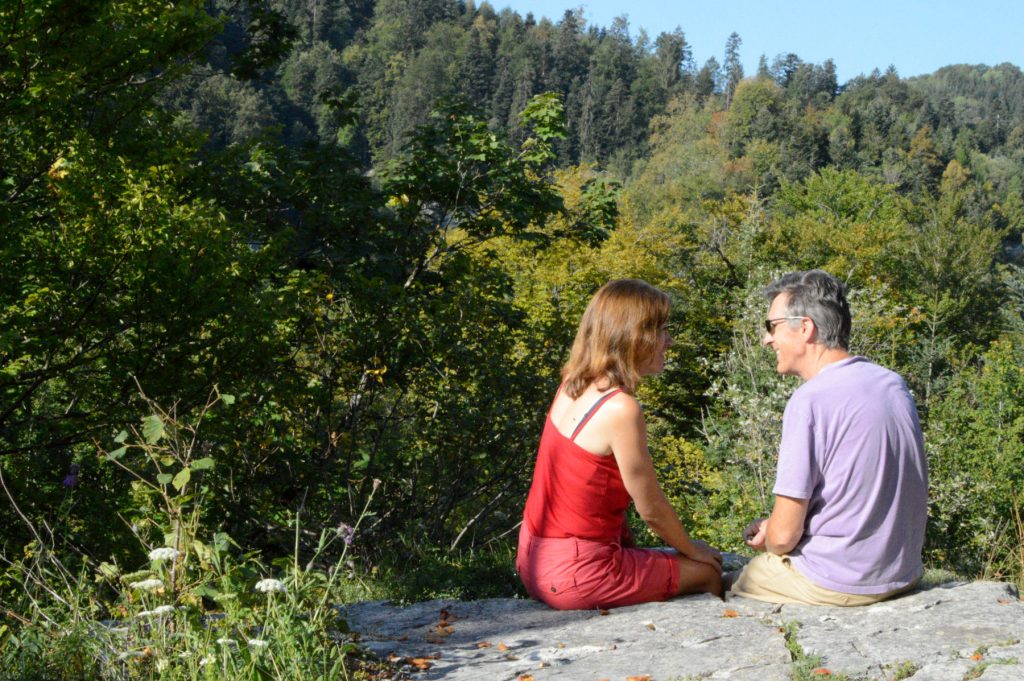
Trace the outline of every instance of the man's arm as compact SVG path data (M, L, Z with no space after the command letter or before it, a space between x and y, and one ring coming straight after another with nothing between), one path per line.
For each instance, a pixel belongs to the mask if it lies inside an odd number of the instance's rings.
M777 495L772 513L768 519L754 522L748 527L745 533L748 545L757 550L765 550L778 555L783 555L793 550L803 536L808 500Z

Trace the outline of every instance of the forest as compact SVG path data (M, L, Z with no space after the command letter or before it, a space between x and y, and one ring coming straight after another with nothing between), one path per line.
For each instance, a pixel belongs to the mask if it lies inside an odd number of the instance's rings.
M904 79L890 66L840 84L833 62L807 63L795 54L763 55L756 73L743 73L741 37L733 33L719 54L698 65L682 27L653 38L620 18L607 27L587 25L580 10L547 19L464 0L19 0L0 3L0 675L6 678L372 678L373 668L330 604L352 600L525 595L513 570L514 542L543 420L580 316L593 291L612 277L640 277L670 293L674 343L665 372L640 388L660 483L692 534L724 550L743 551L742 527L769 509L783 405L797 383L777 375L761 341L764 285L783 272L822 267L850 285L854 350L902 374L917 400L931 470L927 567L962 577L1024 581L1024 75L1018 65L949 65L929 75Z

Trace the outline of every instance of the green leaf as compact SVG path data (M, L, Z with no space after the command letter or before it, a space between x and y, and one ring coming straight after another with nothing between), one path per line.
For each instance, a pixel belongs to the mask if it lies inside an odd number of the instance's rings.
M235 403L236 398L230 394L221 394L221 400L223 401L224 405L229 406Z
M152 415L142 419L143 423L143 436L148 444L156 444L165 434L164 424L161 418L157 415Z
M126 440L128 436L128 432L125 430L121 430L114 439L114 442L120 444Z
M101 562L98 568L99 577L107 579L114 579L119 575L120 571L117 566L106 562Z
M368 465L370 461L370 456L368 452L363 452L360 459L353 463L353 469L360 471L365 469Z
M165 485L171 482L174 476L168 473L162 473L157 475L157 480L160 485Z
M192 462L190 466L192 470L205 470L213 468L215 463L213 459L209 457L206 457Z
M215 588L208 584L204 584L192 589L192 592L198 595L213 599L215 599L219 593Z
M107 458L111 460L115 460L119 459L125 455L127 449L126 445L107 453Z
M175 475L172 481L172 484L176 490L180 491L190 480L191 476L191 470L189 467L185 467Z

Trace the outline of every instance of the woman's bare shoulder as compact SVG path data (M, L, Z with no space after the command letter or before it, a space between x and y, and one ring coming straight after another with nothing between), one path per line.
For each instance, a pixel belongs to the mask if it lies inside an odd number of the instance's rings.
M604 414L605 418L617 422L634 422L639 420L643 421L643 411L637 399L631 394L622 391L609 398L601 410Z

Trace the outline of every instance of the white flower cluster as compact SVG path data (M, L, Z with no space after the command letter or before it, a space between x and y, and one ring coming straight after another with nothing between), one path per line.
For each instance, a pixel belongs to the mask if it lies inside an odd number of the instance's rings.
M237 642L233 639L225 637L220 638L216 641L219 645L231 648L237 648Z
M263 593L285 592L286 590L284 583L279 580L270 578L266 578L257 582L254 587L255 591Z
M259 649L265 648L269 645L267 641L260 639L250 639L247 642L248 648Z
M143 580L129 583L130 588L145 591L155 591L162 588L164 586L162 580L153 578Z
M172 547L162 547L151 550L148 555L148 556L151 561L175 560L180 554L178 550Z
M138 617L142 618L149 617L159 617L172 614L175 610L174 605L163 605L157 607L152 610L145 610L138 613Z

